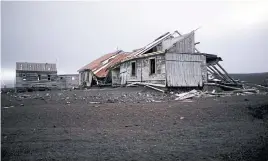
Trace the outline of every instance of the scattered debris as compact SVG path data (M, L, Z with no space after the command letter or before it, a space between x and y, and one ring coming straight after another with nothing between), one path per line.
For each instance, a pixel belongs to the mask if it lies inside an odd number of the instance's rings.
M88 102L91 104L100 104L100 102Z
M180 117L180 120L183 120L184 118L185 117Z
M182 102L193 102L193 100L185 99L185 100L180 101Z
M145 86L150 88L164 93L165 91L161 89L148 85L145 85Z
M18 97L22 98L29 98L31 96L29 95L24 94ZM15 98L17 97L16 95Z
M163 101L155 100L150 100L153 102L161 102Z
M15 106L8 106L10 107L6 106L2 108L13 108Z
M205 85L212 86L217 86L229 89L234 90L240 90L241 88L234 87L221 84L217 83L204 83Z
M66 104L70 104L70 102L66 102Z
M192 90L189 92L182 93L180 94L176 94L177 98L174 99L176 100L182 100L191 98L196 96L200 94L201 93L196 90Z
M24 104L20 104L20 106L24 106Z
M165 91L161 89L155 87L160 87L165 88L166 86L162 84L147 83L135 82L136 83L132 83L126 86L128 87L136 85L140 85L153 89L164 93Z

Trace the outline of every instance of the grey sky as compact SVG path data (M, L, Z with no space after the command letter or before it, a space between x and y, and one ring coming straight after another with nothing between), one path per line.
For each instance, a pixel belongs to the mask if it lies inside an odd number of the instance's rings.
M64 2L1 2L1 32L2 62L1 66L3 79L7 79L14 75L15 63L17 61L57 63L59 73L75 73L79 68L100 56L107 53L112 52L118 47L125 51L130 51L134 49L142 47L165 32L177 30L183 33L189 32L201 26L201 27L196 33L196 40L201 42L197 47L200 51L213 54L217 54L223 58L222 64L226 68L228 72L237 73L267 72L268 48L268 3L264 1L240 2L213 2L209 1L199 2L185 2L181 1L175 2L155 2L151 1L145 2Z

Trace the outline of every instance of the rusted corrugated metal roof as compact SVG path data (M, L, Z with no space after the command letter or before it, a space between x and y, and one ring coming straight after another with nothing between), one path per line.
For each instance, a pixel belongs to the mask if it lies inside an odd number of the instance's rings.
M99 77L106 77L109 71L108 69L112 66L116 64L127 57L129 54L127 53L120 53L115 56L117 57L115 57L109 61L109 63L104 67L99 69L102 69L95 73L94 71L93 71L95 75L97 75Z
M106 77L109 71L107 69L118 62L119 62L128 56L128 53L124 52L120 50L115 52L107 54L106 54L99 58L93 61L87 65L78 70L79 71L87 70L87 69L91 70L94 74L95 76L100 77Z

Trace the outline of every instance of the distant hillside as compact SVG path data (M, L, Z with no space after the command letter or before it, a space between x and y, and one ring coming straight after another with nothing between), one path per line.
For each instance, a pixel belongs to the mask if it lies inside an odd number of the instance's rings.
M255 73L239 74L231 74L229 75L235 79L238 79L242 81L246 81L252 83L261 85L266 86L268 86L268 72L264 73Z

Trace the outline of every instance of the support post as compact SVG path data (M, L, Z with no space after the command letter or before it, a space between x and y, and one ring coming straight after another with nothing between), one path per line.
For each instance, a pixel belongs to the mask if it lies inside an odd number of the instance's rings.
M211 74L217 78L219 78L219 77L216 73L212 72L207 66L207 71ZM220 78L221 80L221 77Z
M225 75L220 72L222 71L219 71L214 65L210 66L214 69L223 77L228 81L229 78L225 76Z
M236 84L238 83L233 79L232 79L222 66L217 62L216 64L218 65L225 74L228 78L229 76L229 79L230 79Z
M226 79L226 78L221 76L221 75L217 73L214 69L209 66L207 66L208 68L216 74L222 79L225 81L229 81L227 80Z

